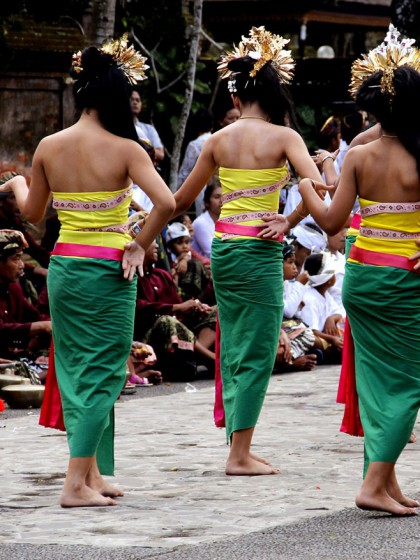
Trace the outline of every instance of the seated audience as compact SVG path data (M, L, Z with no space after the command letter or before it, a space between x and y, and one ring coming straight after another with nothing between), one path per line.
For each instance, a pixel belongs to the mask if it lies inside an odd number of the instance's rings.
M31 257L31 263L25 263L25 278L31 282L38 294L46 282L50 256L50 252L37 242L30 233L19 211L14 194L10 193L0 193L0 230L4 229L20 231L24 236L27 243L27 248L25 254ZM8 178L8 173L2 176L1 183ZM30 295L30 291L25 291L25 295Z
M211 370L214 366L214 354L216 310L196 299L182 301L170 273L154 267L157 257L157 245L155 241L146 252L144 263L144 276L138 278L134 337L136 341L141 341L152 346L157 356L156 368L168 379L192 379L196 374L197 363L202 363ZM208 337L211 330L214 337Z
M51 322L48 317L43 315L32 305L27 301L23 295L19 280L24 275L24 265L22 260L23 250L28 246L23 235L20 231L0 230L0 354L3 358L16 359L27 357L34 359L42 354L48 353L51 336Z
M295 262L299 273L301 271L305 259L313 252L317 253L322 251L326 248L327 240L326 234L314 223L305 223L307 224L297 226L293 229L293 233L290 237L295 248Z
M346 313L342 301L341 292L342 294L342 286L344 277L345 265L346 259L344 255L347 228L343 228L340 232L334 235L328 235L328 241L327 250L329 253L331 258L334 262L336 281L334 285L329 289L329 293L331 294L340 310L341 315L345 317Z
M210 281L210 276L202 262L191 257L190 234L188 228L179 222L174 222L167 227L165 236L167 248L170 256L172 277L181 295L182 299L199 298L206 289Z
M309 326L322 341L324 351L324 355L327 361L341 363L341 353L343 345L343 337L339 325L343 319L339 308L330 294L329 289L335 284L335 264L327 252L308 255L303 267L309 273L309 282L310 286L304 295L304 305L302 309L301 316L302 321Z
M156 354L151 346L141 342L133 341L131 350L127 365L130 375L128 379L128 383L137 386L146 386L152 384L159 384L163 381L161 372L151 368L156 364L157 360Z
M206 188L204 194L204 203L206 211L193 221L194 233L191 243L191 247L196 251L205 257L210 258L211 254L211 247L214 236L215 224L220 216L222 205L222 189L218 179L210 183Z
M317 362L317 355L314 348L322 348L322 344L316 337L313 331L299 319L299 314L302 307L304 294L309 277L306 270L299 274L295 263L295 251L293 245L286 245L283 250L284 292L284 313L282 325L282 331L279 342L276 363L276 368L280 371L303 370L307 371L313 369Z

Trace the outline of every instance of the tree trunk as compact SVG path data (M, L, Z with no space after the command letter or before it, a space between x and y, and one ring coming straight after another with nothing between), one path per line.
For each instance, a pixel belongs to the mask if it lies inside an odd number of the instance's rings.
M194 0L193 17L190 32L190 49L187 64L185 99L180 115L177 132L175 138L172 153L170 169L169 186L172 192L175 192L177 188L177 181L181 150L185 132L187 120L190 112L193 99L197 58L202 20L203 0Z
M84 14L83 21L83 25L86 36L90 44L100 46L103 42L111 37L113 37L115 24L115 18L116 0L91 0Z

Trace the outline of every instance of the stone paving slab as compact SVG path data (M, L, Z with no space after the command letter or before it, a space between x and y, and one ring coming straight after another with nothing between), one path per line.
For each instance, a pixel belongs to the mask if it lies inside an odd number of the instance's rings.
M94 546L103 550L114 547L143 547L145 555L135 554L133 558L156 557L165 550L169 552L181 546L202 544L283 526L353 507L354 497L361 481L363 443L361 438L353 438L338 432L343 408L335 402L339 367L318 367L314 372L302 372L272 377L261 417L255 433L255 452L268 458L281 469L281 475L261 477L226 477L223 470L227 452L223 430L215 428L212 422L213 388L124 402L116 405L116 482L126 493L116 507L61 509L58 502L67 462L67 445L65 435L38 426L36 414L0 422L0 559L5 545ZM401 458L398 473L401 484L408 494L418 492L419 443L408 445Z

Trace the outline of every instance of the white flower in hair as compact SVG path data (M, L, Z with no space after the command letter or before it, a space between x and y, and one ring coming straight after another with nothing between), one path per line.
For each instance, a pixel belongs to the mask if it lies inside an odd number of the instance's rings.
M259 60L260 59L262 55L261 52L255 51L250 51L248 55L251 58L255 60Z

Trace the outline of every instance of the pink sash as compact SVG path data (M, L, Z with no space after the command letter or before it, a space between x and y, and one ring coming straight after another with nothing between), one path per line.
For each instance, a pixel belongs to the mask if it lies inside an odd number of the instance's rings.
M55 247L52 253L52 255L89 258L113 260L122 261L124 251L121 249L99 246L70 243L56 243Z
M417 261L410 261L407 257L362 249L353 245L350 250L349 257L350 258L366 264L381 266L388 266L405 269L416 273L420 273L420 269L414 269L415 264L417 264Z
M228 223L218 220L215 225L215 231L219 233L225 233L238 235L242 236L257 237L263 227L265 227L264 225L258 226L247 226L239 224ZM282 242L285 236L281 235L277 238L260 238L268 240Z
M350 228L352 228L358 230L360 229L361 219L361 214L359 213L355 213L352 218L351 222L350 223Z

